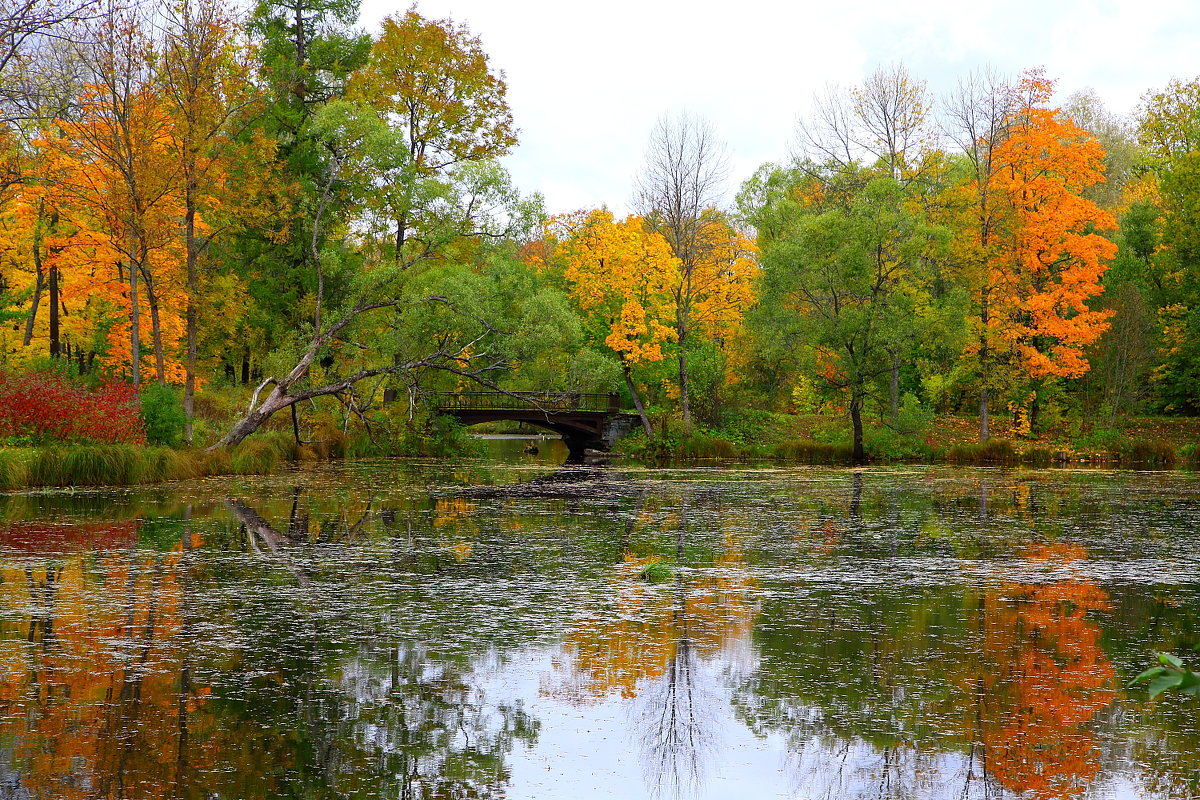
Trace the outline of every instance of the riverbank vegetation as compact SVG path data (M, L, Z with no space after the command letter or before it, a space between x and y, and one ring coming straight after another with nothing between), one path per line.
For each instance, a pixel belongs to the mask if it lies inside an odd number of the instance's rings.
M0 439L11 474L50 485L110 471L114 482L345 454L439 454L463 445L462 429L435 414L432 394L473 388L617 393L640 425L623 449L649 457L764 457L824 461L881 459L1170 465L1195 462L1200 392L1200 259L1192 210L1200 199L1194 164L1200 138L1200 79L1147 90L1134 117L1115 117L1092 92L1060 97L1045 73L963 75L957 90L938 98L902 67L876 71L860 84L816 99L794 136L793 156L735 177L715 126L690 116L665 116L651 133L629 216L598 209L545 209L540 196L521 193L499 162L519 141L503 75L465 24L403 12L372 33L355 29L355 3L261 3L245 18L218 0L191 0L165 14L146 7L91 8L30 22L42 35L14 39L13 59L1 60L4 183L0 198ZM734 203L724 202L731 179L743 179Z

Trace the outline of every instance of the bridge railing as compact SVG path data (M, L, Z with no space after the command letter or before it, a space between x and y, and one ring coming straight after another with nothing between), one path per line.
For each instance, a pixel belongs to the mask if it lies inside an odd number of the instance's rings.
M549 392L515 392L511 395L500 392L479 391L456 393L437 393L432 398L437 407L442 410L527 410L536 409L551 412L567 412L584 411L614 413L619 410L618 396L614 394L569 392L565 393Z

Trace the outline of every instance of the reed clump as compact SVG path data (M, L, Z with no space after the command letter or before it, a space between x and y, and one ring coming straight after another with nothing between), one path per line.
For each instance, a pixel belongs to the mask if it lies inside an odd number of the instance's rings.
M0 490L9 490L18 489L28 485L28 467L26 450L21 449L0 450Z
M145 446L122 444L65 444L39 448L0 448L0 490L13 490L30 487L63 487L118 486L200 478L213 475L244 474L268 474L284 463L318 457L314 450L298 446L289 434L268 433L247 440L230 449L225 448L210 452L197 449L181 450L163 446Z
M735 448L732 442L699 433L693 433L680 441L676 448L676 456L685 459L708 458L731 458L735 456Z
M777 458L794 461L810 463L834 464L851 463L853 459L853 445L845 443L829 443L800 439L783 441L774 448L773 455Z
M1015 464L1020 460L1011 440L993 438L981 443L964 444L952 446L947 453L947 460L954 464L980 465Z
M1156 439L1152 440L1132 439L1123 441L1118 444L1109 451L1110 456L1122 464L1168 467L1174 467L1178 460L1178 454L1172 445L1165 441Z

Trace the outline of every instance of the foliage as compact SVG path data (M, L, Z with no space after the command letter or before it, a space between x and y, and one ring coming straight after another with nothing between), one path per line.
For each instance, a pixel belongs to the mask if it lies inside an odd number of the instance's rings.
M1188 668L1181 659L1171 653L1161 652L1156 655L1160 665L1145 670L1130 682L1131 687L1141 683L1146 683L1149 696L1153 698L1164 692L1170 690L1200 698L1200 675Z
M137 398L129 385L113 381L104 383L94 391L89 391L77 382L57 372L31 372L23 374L0 373L0 441L15 438L28 443L40 444L55 442L97 442L139 444L145 441L145 433L137 409Z
M156 384L145 387L140 395L140 418L144 427L146 439L150 444L163 445L174 447L182 443L187 419L182 406L180 393L168 384Z

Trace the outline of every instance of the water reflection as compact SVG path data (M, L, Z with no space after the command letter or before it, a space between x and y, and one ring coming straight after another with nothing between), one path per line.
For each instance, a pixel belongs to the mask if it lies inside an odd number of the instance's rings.
M1200 634L1196 582L1200 487L1189 476L941 470L583 471L571 475L491 464L403 466L381 463L134 492L0 497L0 798L537 797L628 797L1119 798L1188 797L1200 768L1195 710L1174 698L1151 704L1118 691L1155 647L1174 647ZM654 583L641 574L655 560L672 567L665 581Z

